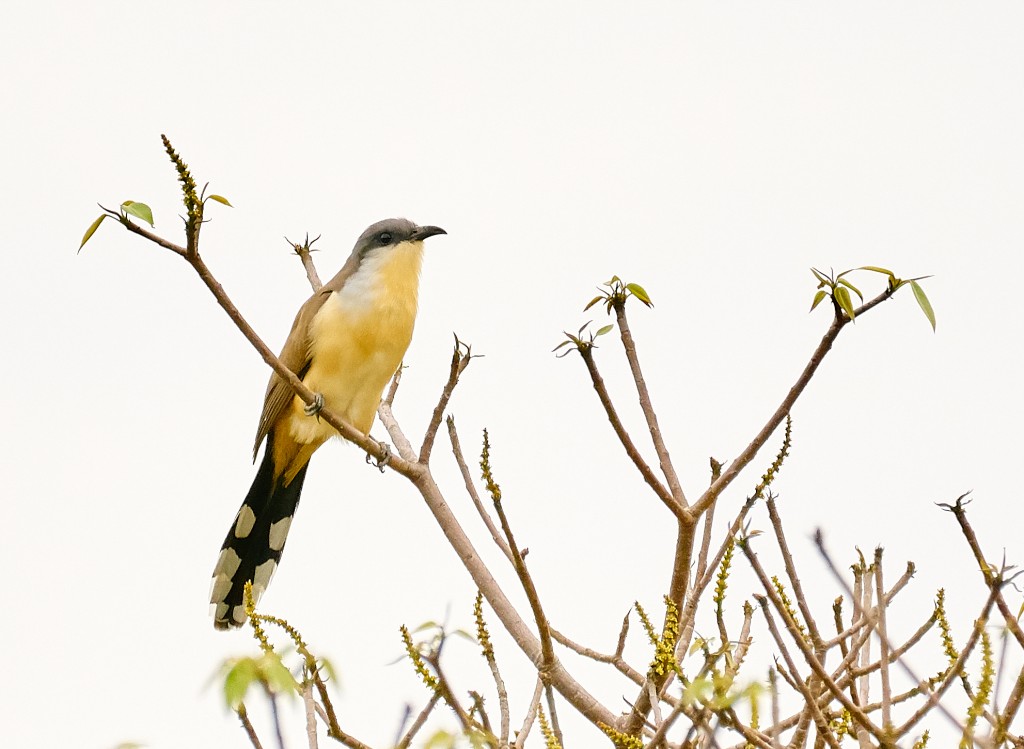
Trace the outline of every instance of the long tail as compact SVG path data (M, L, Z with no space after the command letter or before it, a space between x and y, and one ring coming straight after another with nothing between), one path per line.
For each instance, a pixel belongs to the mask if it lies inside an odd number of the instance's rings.
M272 448L269 438L263 459L252 485L226 537L213 573L211 592L211 610L216 628L221 630L240 626L246 619L244 604L244 586L247 581L252 581L253 598L256 602L267 587L280 559L299 499L308 462L286 486L282 477L275 481L273 474Z

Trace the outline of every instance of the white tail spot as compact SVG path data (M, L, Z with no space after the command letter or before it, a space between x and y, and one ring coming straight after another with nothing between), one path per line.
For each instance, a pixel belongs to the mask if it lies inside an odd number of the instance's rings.
M251 531L255 523L256 519L254 512L248 505L243 505L239 511L237 516L234 531L235 538L243 539L247 537Z
M277 521L271 525L269 533L269 546L271 550L278 552L282 551L284 545L292 522L292 517L290 516Z
M213 573L213 577L223 576L229 579L233 577L240 564L241 560L238 554L232 548L224 548L221 552Z
M255 570L253 581L253 588L254 600L257 596L257 589L261 592L265 590L268 586L276 568L276 562L271 559L259 565Z
M218 575L212 579L210 594L210 600L211 604L220 604L224 599L231 588L232 584L231 579L223 575Z

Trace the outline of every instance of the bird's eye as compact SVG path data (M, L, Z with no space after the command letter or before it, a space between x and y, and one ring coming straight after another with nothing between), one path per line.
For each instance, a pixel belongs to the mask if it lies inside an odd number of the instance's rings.
M389 245L392 241L392 237L391 233L387 232L382 232L378 237L378 241L382 246Z

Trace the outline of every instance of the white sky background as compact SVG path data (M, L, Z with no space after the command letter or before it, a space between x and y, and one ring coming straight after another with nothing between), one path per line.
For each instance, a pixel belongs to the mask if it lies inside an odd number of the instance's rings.
M207 613L208 578L225 532L253 476L249 453L268 371L183 261L106 223L80 255L74 253L100 202L148 201L161 234L180 240L178 184L158 140L166 132L199 179L236 206L212 206L202 245L207 262L264 340L278 349L309 286L281 236L324 235L316 259L324 279L335 273L366 224L395 214L446 227L450 236L429 240L417 330L395 412L417 443L447 372L453 330L479 353L451 403L472 463L486 425L507 507L555 626L598 649L611 650L622 616L635 598L657 612L671 562L674 525L628 464L609 429L578 357L553 358L561 332L602 316L580 308L612 273L645 285L657 307L630 309L643 363L671 450L692 496L706 484L707 458L736 456L785 394L828 322L828 310L806 314L815 286L807 269L882 264L904 276L923 275L939 321L934 336L907 290L847 329L794 412L794 451L776 486L790 538L823 610L838 593L808 541L820 525L842 564L882 543L892 581L912 558L920 571L894 615L908 633L926 618L936 588L946 585L960 643L985 595L955 521L934 506L973 488L971 517L990 556L1021 563L1019 287L1024 220L1024 11L1019 4L651 4L508 8L463 4L162 4L30 2L9 5L0 32L0 164L4 176L2 278L4 514L0 743L6 746L247 746L209 678L225 657L256 652L250 635L215 633ZM263 606L290 619L342 672L338 709L346 730L378 747L390 742L406 699L420 706L426 694L400 656L399 624L445 619L471 629L472 584L412 488L396 474L378 475L355 449L332 442L314 458L283 564ZM523 601L514 579L480 531L440 436L433 463L453 505L516 601ZM606 337L598 359L639 442L645 434L618 344ZM531 689L522 655L501 639L498 655L514 683L515 724ZM453 644L453 674L460 690L489 686L468 645ZM724 498L720 517L733 513L777 448L778 438ZM596 693L616 710L635 690L597 669ZM573 747L602 742L563 709ZM297 710L285 725L293 748L305 742ZM737 572L731 612L755 586ZM883 280L866 273L856 279L873 295ZM762 507L752 525L768 527Z

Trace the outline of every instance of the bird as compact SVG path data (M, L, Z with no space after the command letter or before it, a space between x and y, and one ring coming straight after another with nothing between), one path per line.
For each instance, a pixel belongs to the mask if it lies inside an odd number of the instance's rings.
M402 217L372 223L358 238L350 256L339 272L300 307L279 358L317 397L308 407L276 372L271 375L259 421L253 453L254 464L262 442L267 443L254 480L226 536L213 572L210 599L215 628L222 630L239 627L245 622L244 587L251 581L254 601L265 591L281 557L311 456L323 443L339 433L317 415L325 405L362 433L368 434L385 387L400 365L412 338L418 303L418 291L425 239L448 232L437 226L420 226Z

